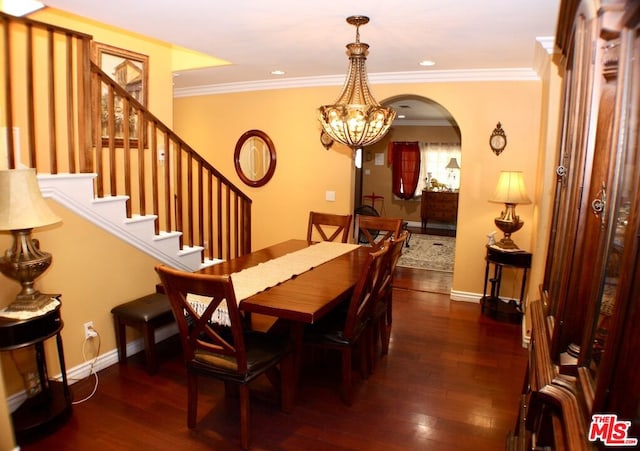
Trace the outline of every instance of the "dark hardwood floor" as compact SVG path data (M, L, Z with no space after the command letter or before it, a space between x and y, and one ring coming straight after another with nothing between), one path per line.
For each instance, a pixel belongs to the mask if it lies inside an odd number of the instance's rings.
M399 268L394 289L394 321L389 355L378 361L375 373L365 381L356 378L356 397L353 407L345 407L338 394L338 365L304 366L294 414L285 414L279 411L267 381L257 381L252 399L252 450L471 450L476 451L505 449L505 436L514 428L527 357L526 350L521 347L520 326L497 322L481 315L477 304L450 301L447 294L451 283L451 274ZM185 373L180 359L176 340L170 339L161 344L163 356L159 373L152 377L146 374L141 354L130 357L128 366L115 365L100 372L98 390L89 401L74 406L71 420L54 434L22 447L23 450L198 450L203 449L234 450L239 448L239 426L237 405L232 402L225 405L223 385L216 381L203 381L200 386L199 423L193 432L186 427L186 396ZM92 379L72 385L75 399L83 398L94 387Z

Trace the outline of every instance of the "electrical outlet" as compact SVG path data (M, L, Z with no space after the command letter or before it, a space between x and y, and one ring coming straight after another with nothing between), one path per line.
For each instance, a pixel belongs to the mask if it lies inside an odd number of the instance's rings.
M91 321L84 323L83 327L84 327L85 338L92 338L97 336L97 334L93 328L93 323L94 322Z

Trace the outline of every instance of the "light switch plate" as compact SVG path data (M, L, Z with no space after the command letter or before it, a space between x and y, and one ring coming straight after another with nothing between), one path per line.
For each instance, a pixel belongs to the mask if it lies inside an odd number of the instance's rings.
M335 191L326 191L325 198L328 201L335 201L336 199L336 195Z

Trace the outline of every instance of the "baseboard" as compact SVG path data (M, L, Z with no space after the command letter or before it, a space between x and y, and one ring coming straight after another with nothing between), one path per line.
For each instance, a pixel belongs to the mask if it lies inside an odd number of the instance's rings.
M451 290L450 297L451 300L455 301L468 302L478 304L480 303L480 299L482 295L478 293L473 293L454 290Z
M433 223L429 223L427 229L435 229L451 231L456 231L456 225L447 223L431 222ZM408 227L415 228L422 228L422 221L405 221Z
M475 293L467 292L452 290L451 292L450 299L456 301L468 302L472 303L479 304L481 299L483 295L479 293ZM502 300L506 302L518 302L518 299L506 297L501 297Z
M91 375L93 361L88 361L69 369L66 372L68 384L71 385L84 379ZM98 356L93 365L93 372L98 372L110 366L118 363L118 352L115 348ZM178 332L176 323L158 328L155 333L155 342L158 343L174 335ZM24 390L7 397L7 403L9 411L13 412L27 399L26 390ZM144 346L143 337L137 339L127 343L127 356L131 356L144 350ZM58 381L62 381L62 375L60 373L50 378Z

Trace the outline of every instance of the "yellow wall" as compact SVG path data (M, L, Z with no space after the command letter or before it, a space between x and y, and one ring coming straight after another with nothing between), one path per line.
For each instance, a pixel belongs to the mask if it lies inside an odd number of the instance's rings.
M47 200L52 209L63 221L59 224L34 230L33 236L40 240L41 249L52 254L52 265L36 282L36 288L44 293L62 293L62 316L64 323L62 334L67 370L84 363L82 344L84 340L83 323L92 321L101 338L101 354L115 349L115 339L110 311L114 306L152 292L158 280L154 270L156 261L53 201ZM9 395L23 389L22 380L9 353L1 353L2 363ZM0 280L0 306L8 305L19 291L18 283L1 275ZM50 375L59 374L54 340L48 340L46 345ZM14 352L14 358L22 371L30 369L29 354L30 348ZM0 236L0 248L4 252L11 244L11 235L4 231ZM88 358L95 357L94 349L90 344L85 350Z
M562 91L562 78L558 72L558 66L552 63L550 58L545 54L538 54L537 58L540 62L538 70L542 81L541 112L539 135L540 135L536 178L537 185L532 198L534 202L533 221L535 233L532 237L531 249L537 258L533 259L528 292L528 298L532 300L539 299L539 285L543 282L546 260L546 255L551 226L556 178L556 169L558 165L559 134ZM529 316L525 314L525 334L529 337L530 329ZM537 49L538 53L542 50Z
M328 152L321 144L319 138L320 129L316 119L316 107L335 94L335 89L327 88L305 89L301 88L183 98L175 99L174 129L181 137L252 198L252 241L254 250L291 238L305 238L309 211L314 210L326 212L346 214L351 211L353 192L353 159L351 151L346 147L335 145ZM273 177L264 187L252 188L243 184L235 172L233 158L235 145L240 136L251 128L265 131L274 144L277 158L276 169ZM336 191L336 202L330 202L325 200L325 191Z
M272 181L260 188L246 190L253 199L253 234L254 250L286 239L305 236L308 210L316 210L342 213L351 212L354 186L352 158L349 151L336 144L328 151L320 144L316 108L335 96L338 87L320 88L307 88L176 98L174 108L174 129L190 144L237 184L242 184L233 168L233 151L237 139L248 129L261 129L271 137L276 147L278 164ZM500 170L522 170L530 197L536 190L542 84L538 81L502 81L498 82L461 82L372 86L373 92L379 102L394 96L411 94L429 98L450 111L460 128L464 163L460 172L461 188L453 290L460 297L482 293L486 234L496 229L493 220L500 212L502 206L486 201L494 190ZM516 208L526 224L514 237L521 248L531 249L533 205ZM509 137L506 150L498 157L488 147L488 138L499 120ZM336 202L325 202L325 190L336 190ZM519 286L514 284L513 297L519 296Z

